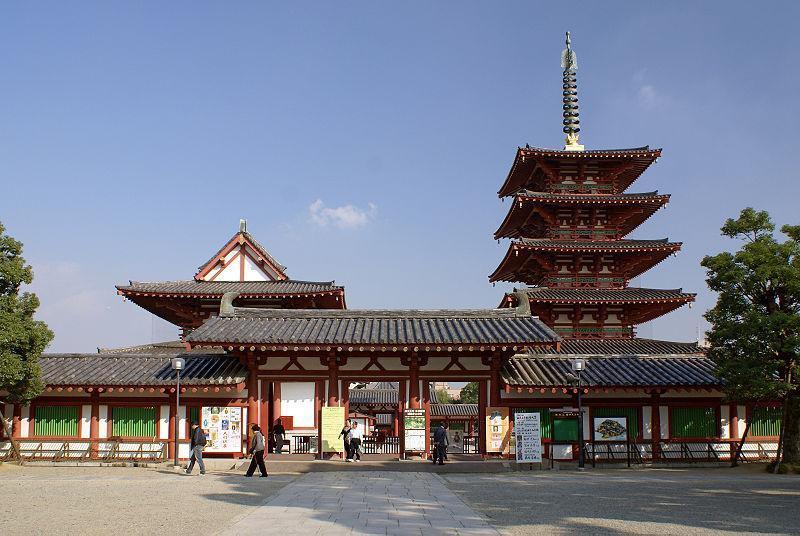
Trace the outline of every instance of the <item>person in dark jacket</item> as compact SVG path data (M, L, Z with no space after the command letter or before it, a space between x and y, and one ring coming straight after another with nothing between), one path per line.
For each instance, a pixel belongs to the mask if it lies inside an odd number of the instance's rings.
M253 433L249 452L252 456L251 462L245 477L252 477L255 471L256 467L258 467L261 477L269 477L264 463L265 439L258 425L253 425L252 430Z
M435 465L438 461L438 465L444 465L444 459L446 455L446 450L449 443L448 439L447 432L444 426L440 424L434 432L434 454L433 461Z
M274 452L281 455L286 433L283 425L282 424L281 419L277 419L273 428L273 435L275 442L275 448Z
M201 475L204 475L206 471L205 465L202 456L202 454L207 442L205 433L198 423L193 422L191 426L190 448L192 452L188 466L186 470L186 474L191 474L196 460L199 467Z
M349 418L345 422L344 426L338 437L343 439L344 454L350 459L350 436L349 436L351 425Z

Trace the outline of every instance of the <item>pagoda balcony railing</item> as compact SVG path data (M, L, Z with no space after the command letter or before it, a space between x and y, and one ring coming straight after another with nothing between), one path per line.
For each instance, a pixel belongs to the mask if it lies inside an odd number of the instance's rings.
M621 289L627 287L627 282L626 278L620 277L571 276L555 276L547 278L547 285L551 287L566 288L616 288Z
M569 193L608 193L613 191L614 189L613 185L609 184L596 184L574 183L557 183L552 185L551 186L553 192L557 193L561 191Z
M550 233L551 238L558 240L597 240L599 241L620 239L623 235L621 231L617 229L553 229Z
M554 326L553 330L562 337L585 339L608 338L631 338L635 336L635 330L631 327L581 327L575 328L571 326Z

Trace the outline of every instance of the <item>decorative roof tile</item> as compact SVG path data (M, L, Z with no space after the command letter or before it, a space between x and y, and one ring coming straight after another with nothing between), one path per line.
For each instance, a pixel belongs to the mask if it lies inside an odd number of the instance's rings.
M675 250L680 249L681 243L678 242L674 243L669 242L667 238L651 240L636 240L628 239L601 241L583 241L563 240L541 239L522 238L512 241L512 247L516 246L528 249L553 250L575 251L598 250L608 251L631 250L651 250L656 249L661 250L666 249Z
M342 291L343 287L335 285L333 281L327 282L315 282L291 280L259 281L214 281L180 280L178 281L150 282L141 282L131 281L129 285L119 285L115 287L123 294L139 293L221 297L225 292L238 292L241 297L256 296L285 295L300 295Z
M533 287L532 288L514 289L514 292L522 292L528 295L532 301L543 302L555 302L566 303L579 302L583 303L592 302L621 303L644 302L648 303L672 301L690 302L694 300L695 294L685 293L680 289L655 289L630 287L622 289L601 289L579 288L571 289L565 288Z
M679 342L639 338L621 339L563 340L560 344L560 352L557 353L550 349L533 347L529 351L529 355L589 355L606 356L610 355L619 356L676 355L704 355L704 350L695 342Z

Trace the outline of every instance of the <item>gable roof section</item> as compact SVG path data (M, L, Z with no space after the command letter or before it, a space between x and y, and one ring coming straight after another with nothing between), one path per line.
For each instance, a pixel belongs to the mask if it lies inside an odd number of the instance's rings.
M239 231L213 256L206 262L198 268L198 272L195 276L195 280L202 280L216 267L223 262L224 258L236 248L236 247L246 245L255 251L261 258L253 260L259 261L263 260L278 276L272 279L284 280L289 278L285 273L287 268L281 264L247 231Z

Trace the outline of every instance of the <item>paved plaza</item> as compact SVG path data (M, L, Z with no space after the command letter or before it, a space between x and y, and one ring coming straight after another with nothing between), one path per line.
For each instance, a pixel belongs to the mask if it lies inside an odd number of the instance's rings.
M240 473L212 472L204 476L187 476L164 469L77 467L19 467L7 465L0 467L0 534L27 535L69 535L195 533L199 526L204 534L244 535L273 533L284 535L391 534L518 535L537 534L800 534L800 476L768 475L753 467L736 469L660 469L498 473L470 474L374 471L320 472L246 479Z

